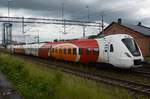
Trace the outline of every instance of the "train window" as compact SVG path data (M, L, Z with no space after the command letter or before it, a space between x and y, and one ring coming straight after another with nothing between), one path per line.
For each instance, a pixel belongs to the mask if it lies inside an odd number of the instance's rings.
M68 49L68 54L71 54L71 48Z
M140 56L141 55L138 47L136 43L133 39L129 38L125 38L123 39L122 40L122 41L131 53L133 56Z
M106 53L108 49L108 44L105 44L104 49Z
M60 49L60 53L64 52L63 51L63 49Z
M82 53L82 48L79 48L79 55L83 54Z
M76 48L73 48L73 55L76 55Z
M59 53L61 54L62 53L62 49L59 49Z
M56 49L54 47L54 51L56 54Z
M149 53L150 51L150 41L149 43Z
M66 48L64 48L64 54L66 54Z
M58 49L59 53L60 55L60 49Z
M48 50L49 52L51 49L51 47L49 47ZM36 51L36 48L35 49Z
M55 49L55 53L59 52L57 51L59 50Z
M52 53L54 53L54 48L52 48Z
M150 52L150 41L149 43L149 54Z
M90 53L90 48L87 48L86 50L86 54L89 55Z
M96 55L100 54L99 53L99 49L98 48L94 48L93 50L93 54Z
M113 52L114 50L112 43L110 46L110 52Z

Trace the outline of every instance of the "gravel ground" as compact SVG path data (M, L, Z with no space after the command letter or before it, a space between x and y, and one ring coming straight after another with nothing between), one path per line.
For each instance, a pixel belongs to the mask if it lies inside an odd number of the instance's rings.
M23 97L13 88L11 83L6 79L5 75L3 75L0 71L0 99L23 99Z

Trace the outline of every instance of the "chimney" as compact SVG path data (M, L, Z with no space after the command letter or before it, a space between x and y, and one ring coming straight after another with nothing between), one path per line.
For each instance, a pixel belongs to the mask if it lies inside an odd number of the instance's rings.
M120 18L118 18L118 24L122 24L122 19Z
M139 26L142 26L142 23L140 22L139 21L137 25Z

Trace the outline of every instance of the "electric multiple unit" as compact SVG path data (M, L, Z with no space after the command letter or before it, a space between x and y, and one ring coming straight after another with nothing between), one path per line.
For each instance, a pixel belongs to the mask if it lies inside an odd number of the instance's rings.
M100 38L94 39L84 39L68 41L60 42L52 42L36 44L16 45L11 45L10 47L12 52L15 53L29 55L35 56L43 58L53 58L61 60L69 61L74 62L78 62L87 64L90 63L102 63L100 62L111 64L116 67L123 68L133 68L137 67L142 66L141 63L144 60L140 49L139 48L139 47L132 37L128 35L124 34L114 34L116 35L111 35Z

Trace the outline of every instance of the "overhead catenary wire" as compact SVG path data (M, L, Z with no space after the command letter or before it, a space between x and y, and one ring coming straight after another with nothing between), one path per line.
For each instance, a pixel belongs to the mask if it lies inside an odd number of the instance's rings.
M24 22L25 23L30 23L34 24L32 23L43 24L54 24L61 25L62 24L62 20L54 19L49 19L37 18L24 18L25 19ZM66 23L66 25L71 25L82 26L86 26L99 27L99 23L95 22L81 21L67 20ZM11 22L16 23L21 23L21 19L23 18L18 17L11 17L12 21L11 19ZM0 17L0 22L5 22L5 18L6 19L9 17ZM52 21L49 21L50 20Z
M23 28L24 26L24 25L29 24L35 25L36 24L51 24L58 25L62 25L62 24L64 21L64 20L60 19L53 19L43 18L39 18L27 17L29 18L23 17L14 17L0 16L0 23L7 22L9 21L6 19L10 18L11 20L8 22L13 23L22 23ZM99 24L101 23L89 21L83 21L69 20L65 20L65 24L65 26L68 25L78 26L82 26L89 27L87 26L92 27L99 27ZM32 28L30 28L25 31L24 32L24 28L23 29L23 33L25 33L31 29Z

